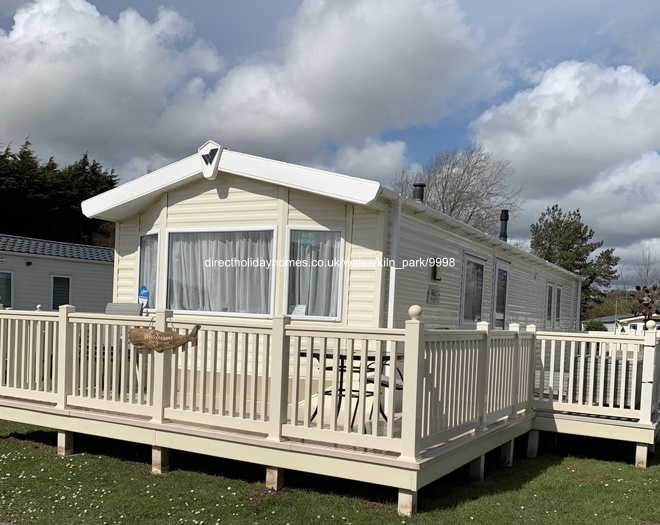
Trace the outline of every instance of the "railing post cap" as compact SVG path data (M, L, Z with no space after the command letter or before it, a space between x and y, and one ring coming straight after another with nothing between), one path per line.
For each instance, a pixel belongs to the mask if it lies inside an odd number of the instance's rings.
M62 312L62 311L71 312L75 312L75 306L67 304L66 305L62 305L59 307L59 311Z
M413 305L408 309L408 314L412 320L419 320L421 319L422 311L422 307L418 305Z
M476 323L476 329L478 330L485 331L489 331L490 327L490 323L486 321L480 321Z

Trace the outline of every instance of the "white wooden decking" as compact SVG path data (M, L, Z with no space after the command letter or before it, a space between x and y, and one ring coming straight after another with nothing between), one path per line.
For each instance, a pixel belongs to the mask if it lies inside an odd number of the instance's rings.
M156 318L79 314L71 307L62 307L59 312L0 311L0 418L51 427L60 431L60 451L67 454L73 450L72 436L77 432L148 444L154 448L154 472L166 470L168 449L178 449L266 465L270 486L280 486L282 469L302 470L399 488L399 511L404 514L414 511L418 489L469 462L476 477L483 477L483 455L499 446L510 460L514 439L531 431L530 451L533 455L538 430L614 438L637 443L636 463L642 467L658 433L658 351L654 334L644 337L538 332L533 328L490 331L484 322L475 330L427 331L418 317L422 309L412 308L405 330L372 329L358 332L324 325L293 325L286 317L263 322L204 318L197 347L156 354L132 347L127 336L131 327L153 325L162 330L173 328L185 334L199 319L170 318L168 312L158 312Z

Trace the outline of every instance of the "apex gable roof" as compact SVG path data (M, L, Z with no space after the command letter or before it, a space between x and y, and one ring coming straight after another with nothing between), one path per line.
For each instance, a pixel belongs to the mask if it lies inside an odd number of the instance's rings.
M213 145L218 147L217 172L235 175L303 191L355 204L368 205L377 199L383 189L378 182L254 156L228 150L210 141L205 145ZM137 213L164 193L179 187L204 178L203 169L205 160L201 154L195 154L82 202L82 211L87 217L114 221L118 221Z

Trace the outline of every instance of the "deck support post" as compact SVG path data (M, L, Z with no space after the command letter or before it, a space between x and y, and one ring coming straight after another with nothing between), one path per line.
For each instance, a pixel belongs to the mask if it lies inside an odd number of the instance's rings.
M478 421L476 431L480 432L488 430L487 423L488 401L488 368L490 349L490 323L481 321L477 323L476 327L477 331L485 332L483 342L480 344L477 365L477 378L476 393L477 413Z
M511 441L505 443L501 446L500 455L500 465L503 466L510 467L513 465L514 445L514 440L509 440Z
M57 455L60 457L64 457L68 456L73 455L74 451L74 433L69 431L58 431L57 438Z
M268 440L277 441L282 441L282 425L286 422L288 399L289 366L290 354L290 342L286 332L286 325L290 324L291 320L290 316L277 315L273 317L272 326L271 376L270 383L270 407L271 411L269 425Z
M539 448L540 435L540 431L536 430L531 430L528 434L527 458L533 458L537 457Z
M483 481L485 477L485 455L482 455L477 458L471 461L469 465L470 473L470 477L479 481Z
M644 443L636 443L636 449L635 466L638 468L647 468L648 454L649 445Z
M425 336L425 324L421 321L422 309L419 305L414 305L409 308L408 312L410 319L405 322L405 341L403 377L404 386L402 397L402 408L401 457L415 461L419 460L421 448L422 426L422 411L424 366Z
M417 498L418 492L416 491L404 489L399 489L398 494L398 501L397 510L398 514L404 516L409 517L417 511Z
M520 323L512 323L508 326L510 331L516 332L514 347L514 358L512 375L511 394L511 412L509 415L509 419L516 419L518 415L517 411L519 395L520 373L520 363L521 343L520 339L521 327Z
M266 488L270 490L277 491L282 490L284 486L285 469L280 467L266 467Z
M656 366L660 366L660 363L655 363L656 355L656 331L652 330L647 330L644 335L643 363L642 374L642 382L640 398L640 417L639 422L643 424L651 424L653 419L653 414L658 407L657 402L657 385L654 389L654 381Z
M160 475L169 472L170 466L170 449L168 448L157 446L152 446L152 474Z
M70 305L63 305L59 307L58 328L59 332L58 336L57 375L57 401L56 408L63 410L67 409L67 397L72 394L73 347L73 325L69 320L69 315L76 312L75 307Z

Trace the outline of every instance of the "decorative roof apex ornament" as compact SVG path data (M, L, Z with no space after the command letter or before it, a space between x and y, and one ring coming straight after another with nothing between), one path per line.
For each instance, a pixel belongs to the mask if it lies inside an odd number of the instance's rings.
M205 178L209 180L215 180L217 176L220 157L224 148L213 141L209 140L202 146L198 150L202 167L202 172Z

